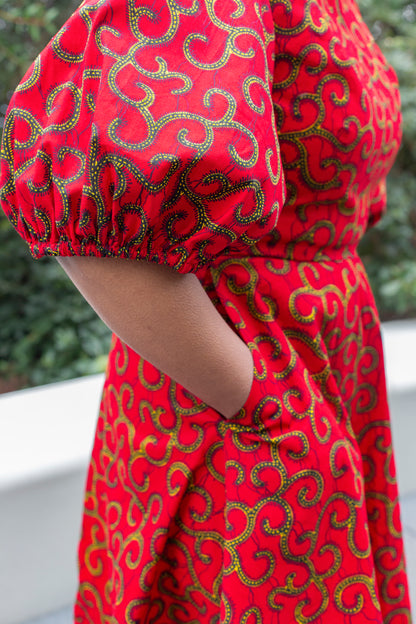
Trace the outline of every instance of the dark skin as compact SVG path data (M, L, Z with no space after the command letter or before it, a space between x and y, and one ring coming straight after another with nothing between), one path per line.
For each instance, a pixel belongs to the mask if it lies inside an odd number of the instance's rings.
M218 312L195 275L179 273L169 267L148 262L125 259L85 257L58 257L58 261L84 297L110 329L135 351L187 389L226 418L230 418L238 412L248 398L253 380L253 363L250 349L229 326Z

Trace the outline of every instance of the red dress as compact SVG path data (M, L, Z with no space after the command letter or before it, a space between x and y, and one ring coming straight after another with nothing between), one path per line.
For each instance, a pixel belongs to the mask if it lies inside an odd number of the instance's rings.
M86 0L35 62L14 95L5 125L0 188L3 209L35 254L114 256L145 259L197 274L219 312L252 349L256 379L244 408L229 422L114 338L87 484L80 553L80 584L75 610L75 623L130 624L308 624L407 624L411 621L378 317L366 274L355 249L366 228L380 217L385 205L385 179L401 138L397 79L376 46L353 0L270 0Z

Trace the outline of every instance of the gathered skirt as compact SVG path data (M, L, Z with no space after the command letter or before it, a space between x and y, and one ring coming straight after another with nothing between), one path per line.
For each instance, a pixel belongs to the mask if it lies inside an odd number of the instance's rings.
M239 416L229 422L115 338L112 345L86 491L82 538L80 542L80 582L74 621L101 623L283 624L315 622L325 624L407 624L411 622L379 321L363 265L354 253L316 262L301 262L282 258L250 257L222 258L210 268L202 281L215 306L251 349L256 373L250 395Z

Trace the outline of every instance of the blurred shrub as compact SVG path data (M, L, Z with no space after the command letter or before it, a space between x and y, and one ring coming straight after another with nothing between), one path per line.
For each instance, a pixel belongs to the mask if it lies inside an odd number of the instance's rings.
M32 260L25 246L0 212L0 381L12 376L21 384L33 385L69 378L103 369L109 344L109 332L74 288L53 259ZM404 139L396 165L390 177L389 192L389 210L382 222L365 236L361 250L383 319L416 314L416 7L416 3L403 0L359 0L362 12L376 39L397 71L401 85L404 120ZM2 124L10 95L29 64L78 4L72 0L12 0L0 0L0 65L2 69L2 81L0 85L0 124Z
M109 331L86 303L55 261L48 259L33 261L26 246L9 226L5 219L0 219L0 379L14 378L20 384L37 385L100 371L104 369L109 342Z

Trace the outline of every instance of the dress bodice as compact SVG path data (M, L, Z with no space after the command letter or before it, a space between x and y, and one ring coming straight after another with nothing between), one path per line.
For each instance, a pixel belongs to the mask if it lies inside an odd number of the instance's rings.
M397 77L386 61L352 0L322 0L294 1L272 0L273 15L275 26L275 65L273 81L273 101L287 191L287 199L275 230L257 245L258 252L302 259L311 259L342 254L344 250L355 249L367 226L378 220L386 204L385 179L397 152L400 140L400 104Z

